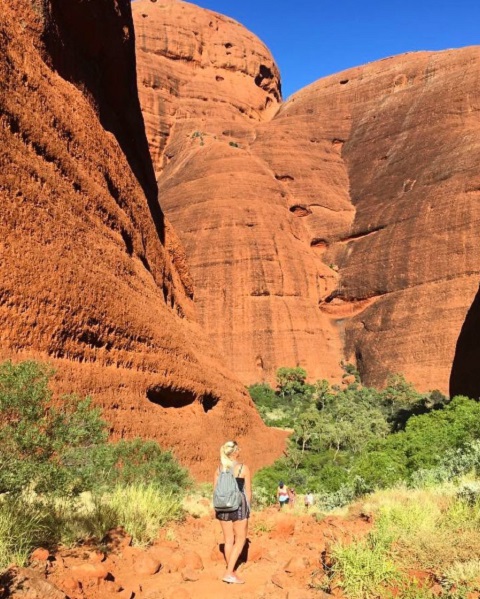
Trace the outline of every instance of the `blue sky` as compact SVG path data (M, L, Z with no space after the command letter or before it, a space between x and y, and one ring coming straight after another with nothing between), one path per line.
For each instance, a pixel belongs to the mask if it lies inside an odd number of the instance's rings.
M365 0L275 0L196 0L194 4L216 11L236 19L259 37L270 49L281 71L284 98L321 77L385 57L416 50L438 50L480 44L480 0Z

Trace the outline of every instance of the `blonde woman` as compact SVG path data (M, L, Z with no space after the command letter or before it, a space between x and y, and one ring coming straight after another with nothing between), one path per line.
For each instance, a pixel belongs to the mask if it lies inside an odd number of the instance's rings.
M242 496L241 506L236 510L228 512L216 511L216 517L220 522L224 538L224 552L226 563L226 572L222 581L233 584L242 584L246 582L235 574L235 566L246 542L248 530L248 520L250 513L251 491L251 478L250 471L247 465L239 462L240 446L234 441L227 441L220 449L220 459L221 463L215 472L214 483L215 488L220 471L232 469Z

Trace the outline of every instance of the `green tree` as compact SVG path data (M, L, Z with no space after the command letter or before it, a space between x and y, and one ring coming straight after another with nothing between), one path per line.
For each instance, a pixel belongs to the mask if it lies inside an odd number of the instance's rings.
M278 369L276 375L279 392L282 397L288 396L292 396L296 394L301 394L305 389L305 382L307 377L307 373L303 368L299 367L293 368L283 367Z
M295 446L301 448L301 454L304 454L306 449L312 449L313 443L319 438L322 422L321 415L316 408L313 406L304 411L296 418L292 440Z
M52 368L32 361L17 363L7 362L0 364L0 491L16 492L28 487L39 490L57 488L64 491L69 487L76 476L68 467L69 463L68 457L77 452L81 453L93 445L106 442L106 424L101 420L99 410L93 409L89 398L82 400L74 396L68 396L59 408L52 405L52 394L48 387L48 383L53 374Z

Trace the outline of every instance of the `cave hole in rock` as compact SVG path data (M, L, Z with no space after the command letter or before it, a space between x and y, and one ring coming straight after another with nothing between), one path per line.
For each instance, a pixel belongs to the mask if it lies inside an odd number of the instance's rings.
M120 197L120 192L118 188L113 181L108 172L105 172L104 175L105 182L106 182L109 193L114 199L118 204Z
M323 238L313 238L310 243L310 247L324 248L328 247L328 242Z
M257 74L255 78L255 83L258 87L262 87L263 82L265 79L269 80L269 81L273 79L273 74L270 68L263 64L261 64L259 68L259 72Z
M345 80L341 80L340 83L342 85L344 85L348 83L349 81L349 79L343 79Z
M18 118L12 115L8 114L9 115L5 115L6 119L6 123L10 130L13 135L20 133L20 124ZM0 116L4 117L4 114L0 112Z
M294 181L294 177L289 175L277 175L276 173L275 178L276 180L281 181Z
M147 271L151 273L151 267L147 258L144 254L140 254L139 257L143 265Z
M178 389L172 386L161 386L157 385L149 388L146 393L147 399L151 402L164 408L183 408L197 401L201 404L204 411L206 413L213 409L218 404L218 398L212 394L208 393L198 396L190 391L182 389Z
M224 47L228 49L233 47L233 44L229 42L228 42L224 44Z
M404 74L400 74L395 77L393 83L394 87L403 86L407 84L408 82L408 77Z
M451 370L449 388L450 396L461 395L476 399L480 399L480 313L480 286L468 311L457 341Z
M309 215L313 213L312 212L308 206L303 204L298 204L290 207L289 210L291 213L298 217L304 217Z
M324 298L324 302L326 303L330 303L334 300L342 299L340 290L336 289L335 289L326 297Z

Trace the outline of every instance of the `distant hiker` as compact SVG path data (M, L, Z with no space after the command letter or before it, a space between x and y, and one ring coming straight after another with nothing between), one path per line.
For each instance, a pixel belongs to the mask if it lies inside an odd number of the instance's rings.
M283 481L280 481L277 490L277 499L279 503L279 509L281 509L286 505L289 503L289 493L288 488Z
M292 508L295 506L296 498L296 493L294 488L292 487L291 486L288 490L289 503L291 509Z
M221 463L215 472L214 483L214 497L213 502L216 513L216 517L220 522L224 538L224 552L227 568L222 580L227 583L236 584L242 584L246 582L235 574L235 567L246 541L248 529L248 519L250 515L251 489L251 478L250 471L247 465L237 461L241 450L235 441L228 441L220 449L220 459Z
M315 501L313 493L310 490L304 497L304 503L305 507L307 510L314 505Z

